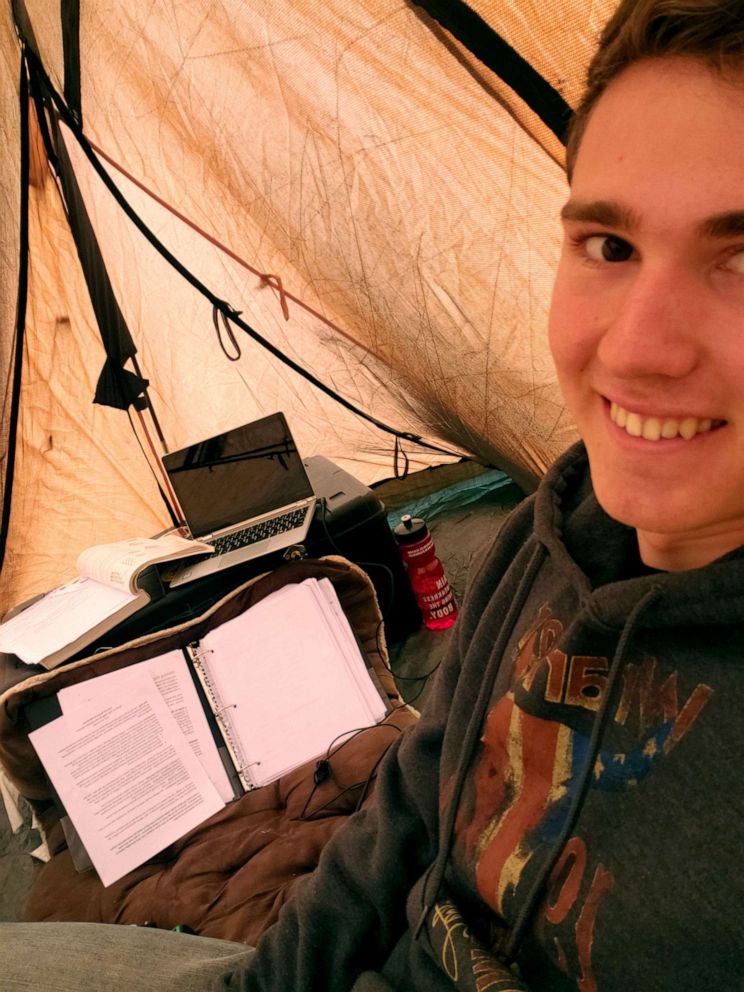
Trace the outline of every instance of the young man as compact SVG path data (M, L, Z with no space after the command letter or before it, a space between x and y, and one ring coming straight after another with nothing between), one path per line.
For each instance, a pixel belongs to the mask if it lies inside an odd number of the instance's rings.
M552 304L550 338L560 380L583 440L552 468L535 497L518 508L476 573L434 698L418 726L395 745L381 771L374 804L340 831L251 959L235 945L132 930L128 959L143 962L136 988L210 988L230 971L234 988L255 990L532 990L536 992L679 992L740 987L744 936L738 916L744 895L738 864L744 839L744 788L739 780L744 604L744 2L624 0L603 36L569 148L571 196L563 210L565 241ZM148 959L157 952L176 962L178 946L195 959L170 981ZM46 972L40 988L60 988ZM205 962L210 946L222 961Z

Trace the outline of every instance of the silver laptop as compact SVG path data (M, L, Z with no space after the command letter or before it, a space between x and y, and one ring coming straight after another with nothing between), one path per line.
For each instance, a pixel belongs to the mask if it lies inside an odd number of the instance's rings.
M163 456L163 464L192 537L214 545L214 554L180 567L170 582L170 586L177 586L242 562L283 549L305 540L316 505L316 498L284 416L277 413Z

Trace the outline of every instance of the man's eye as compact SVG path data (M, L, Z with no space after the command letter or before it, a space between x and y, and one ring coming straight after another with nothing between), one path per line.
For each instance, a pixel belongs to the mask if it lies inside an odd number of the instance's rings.
M732 254L726 261L726 268L738 274L744 275L744 250L739 250Z
M597 235L586 238L584 245L587 256L595 261L616 262L626 261L632 256L633 248L628 242L616 236L610 235Z

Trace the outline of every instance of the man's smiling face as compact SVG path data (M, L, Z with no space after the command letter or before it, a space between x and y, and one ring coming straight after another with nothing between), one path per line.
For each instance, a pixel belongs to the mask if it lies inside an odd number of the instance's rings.
M550 324L551 347L565 398L587 447L596 495L608 514L637 529L642 556L648 564L667 569L697 567L744 543L744 75L727 81L694 60L669 58L638 62L612 82L592 112L576 160L569 200L563 211L565 239L553 297Z

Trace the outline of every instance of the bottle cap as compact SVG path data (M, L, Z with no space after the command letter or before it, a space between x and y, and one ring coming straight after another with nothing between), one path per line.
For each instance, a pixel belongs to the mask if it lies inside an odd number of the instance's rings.
M397 541L401 544L407 544L419 541L428 535L428 529L425 520L406 514L401 517L400 523L394 529L394 533Z

